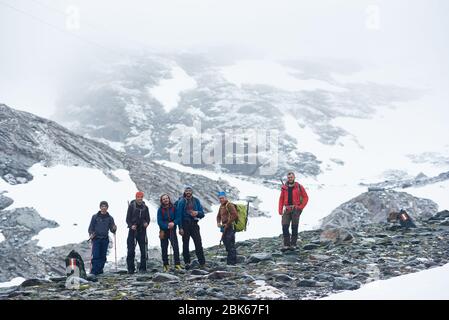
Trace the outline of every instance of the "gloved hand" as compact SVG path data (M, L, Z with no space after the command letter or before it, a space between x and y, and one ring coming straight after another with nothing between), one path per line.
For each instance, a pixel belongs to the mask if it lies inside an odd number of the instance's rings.
M115 234L117 230L117 226L115 224L112 228L112 233Z
M184 235L184 231L181 227L179 230L179 235L182 236Z

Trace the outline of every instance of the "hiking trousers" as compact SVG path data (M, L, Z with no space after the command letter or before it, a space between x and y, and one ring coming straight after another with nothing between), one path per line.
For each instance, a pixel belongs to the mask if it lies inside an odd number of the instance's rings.
M227 264L230 265L235 265L237 262L237 254L235 244L235 233L236 233L233 227L229 227L224 233L222 238L227 252Z
M202 243L200 232L200 228L197 221L190 219L185 219L182 226L184 233L182 237L183 245L183 259L185 264L190 264L191 260L190 256L189 247L190 238L192 238L195 246L195 251L198 261L200 265L205 265L205 260Z
M284 246L296 246L297 241L298 237L298 233L299 221L302 210L292 209L294 210L284 210L282 217L282 226L284 242ZM290 227L290 223L292 232L291 237L289 231Z
M127 265L128 271L135 272L135 263L134 261L135 257L136 241L139 246L141 255L140 265L139 270L142 271L146 271L146 245L145 241L146 237L146 228L141 227L136 230L132 230L130 227L127 240Z
M161 242L161 247L163 264L165 265L169 265L168 252L168 251L169 241L173 249L174 261L175 266L180 264L180 256L179 252L178 239L176 233L176 228L174 228L170 230L164 230L164 238L160 240Z
M109 245L109 239L107 238L96 238L92 240L92 269L90 273L96 275L103 273L103 269L106 261L108 247Z

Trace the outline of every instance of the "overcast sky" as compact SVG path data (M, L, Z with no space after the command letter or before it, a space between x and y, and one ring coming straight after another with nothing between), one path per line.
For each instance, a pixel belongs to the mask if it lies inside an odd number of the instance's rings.
M351 59L376 65L399 66L404 78L418 74L435 80L435 86L441 85L441 90L445 88L449 66L448 16L449 0L317 0L313 1L285 0L266 1L258 0L166 0L162 1L134 0L121 1L95 0L0 0L0 101L21 109L34 110L41 115L50 116L62 81L71 75L72 70L87 67L89 57L115 60L127 52L138 52L145 49L160 50L195 50L206 51L212 47L232 47L245 48L271 59L313 57Z

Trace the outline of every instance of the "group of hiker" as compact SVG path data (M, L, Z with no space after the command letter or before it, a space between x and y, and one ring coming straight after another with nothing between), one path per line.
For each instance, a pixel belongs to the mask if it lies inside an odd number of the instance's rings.
M193 186L186 186L182 196L173 203L168 194L161 194L160 199L160 205L157 212L157 219L162 256L163 268L165 272L170 270L168 250L170 245L173 250L174 270L182 270L177 233L182 237L182 253L185 269L189 269L191 264L189 245L191 237L195 246L195 252L200 268L204 268L206 262L201 237L200 228L198 223L205 215L203 207L199 199L193 196ZM279 214L282 215L283 251L296 249L298 230L299 218L308 201L308 196L304 187L295 181L295 175L292 171L287 174L287 182L282 185L279 201ZM136 272L135 257L135 249L138 243L140 250L140 257L139 272L146 272L147 260L147 229L150 223L150 217L149 210L144 201L144 193L139 190L128 206L126 221L128 228L127 249L127 267L128 273L132 274ZM109 231L115 235L117 228L113 218L108 212L109 205L103 200L100 204L100 211L93 216L88 230L89 238L92 242L92 261L91 274L96 275L102 274L106 259L109 242ZM217 226L222 234L220 244L223 243L227 252L227 265L233 265L237 264L237 253L235 244L236 232L246 230L246 221L243 227L239 215L240 210L245 210L245 206L233 204L228 200L226 192L222 191L217 194L220 204L216 218ZM290 236L290 224L292 232Z

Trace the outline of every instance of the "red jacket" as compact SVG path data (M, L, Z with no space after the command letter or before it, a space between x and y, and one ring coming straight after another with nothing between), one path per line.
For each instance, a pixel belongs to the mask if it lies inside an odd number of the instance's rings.
M308 202L308 196L303 186L301 185L297 182L296 181L292 192L292 202L294 206L298 206L298 209L302 210L304 209ZM288 206L288 187L287 185L283 185L281 189L281 192L279 200L279 214L282 215L284 206Z

